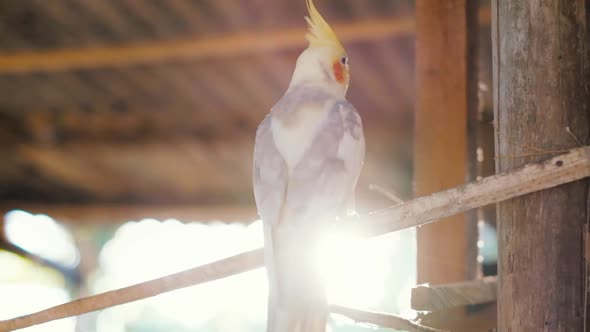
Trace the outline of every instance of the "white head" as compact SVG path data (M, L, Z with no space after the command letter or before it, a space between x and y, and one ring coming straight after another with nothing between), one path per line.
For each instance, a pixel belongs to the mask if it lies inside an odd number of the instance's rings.
M309 26L309 31L306 35L306 39L310 42L308 48L299 56L289 89L303 82L312 84L327 85L332 89L345 95L349 84L349 71L348 58L345 50L336 35L332 29L319 13L314 5L312 0L307 0L307 4L310 16L305 18Z

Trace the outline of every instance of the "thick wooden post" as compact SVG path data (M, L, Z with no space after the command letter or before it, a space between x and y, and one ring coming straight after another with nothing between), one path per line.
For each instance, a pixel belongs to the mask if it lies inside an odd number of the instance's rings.
M452 187L464 183L467 176L467 114L476 107L476 87L472 41L469 37L471 33L476 34L476 10L474 1L462 0L439 1L435 0L417 0L416 5L416 100L414 159L415 196L420 196ZM463 281L468 277L469 264L475 264L475 245L468 246L468 227L474 228L476 224L468 225L463 215L459 215L417 229L418 283L428 282L435 284Z
M497 171L506 171L535 160L550 158L551 153L540 153L539 149L550 150L566 149L589 142L589 87L588 20L589 0L554 0L550 1L532 0L493 0L492 17L495 118L496 135ZM499 297L498 301L499 331L584 331L586 281L585 244L588 215L588 180L583 180L498 204L497 211L499 235ZM516 157L524 154L535 154L527 157ZM568 126L575 137L567 133Z
M416 197L432 193L464 183L469 175L468 113L476 111L477 103L474 38L477 34L477 2L466 0L417 0L416 5L416 95L414 157L414 193ZM417 275L418 283L442 284L461 281L475 277L476 256L476 240L477 228L476 223L469 223L465 215L457 215L417 229ZM474 331L464 327L466 312L460 307L444 313L429 323L435 327L457 331Z

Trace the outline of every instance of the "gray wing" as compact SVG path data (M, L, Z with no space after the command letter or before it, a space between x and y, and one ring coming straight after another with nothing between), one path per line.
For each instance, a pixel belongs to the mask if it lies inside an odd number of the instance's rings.
M295 168L290 177L286 198L285 211L286 218L295 219L302 223L343 216L350 209L354 209L354 191L364 161L365 145L361 119L352 105L346 101L340 101L333 105L325 122L318 132L310 148L306 151L303 159Z
M284 330L280 324L292 311L284 308L299 308L299 304L323 303L323 288L313 269L313 259L310 255L313 250L313 233L306 233L305 229L312 230L319 225L310 228L304 227L321 216L332 217L343 213L351 197L354 198L354 189L364 160L364 140L360 118L352 106L344 100L333 106L313 141L300 162L289 175L285 162L276 147L271 128L272 114L266 117L257 130L254 154L254 190L257 207L264 224L265 258L269 279L269 331L277 331ZM298 232L298 226L303 226L303 233Z
M277 267L275 259L275 248L272 225L278 224L284 200L285 192L287 184L287 171L285 162L276 147L271 128L271 114L268 114L257 129L254 149L253 180L254 194L258 212L263 221L265 261L269 283L269 325L275 325L276 315L271 311L277 302L278 280L276 271Z
M349 197L347 197L346 208L350 210L355 210L355 203L354 198L356 186L364 163L365 155L365 139L363 130L361 117L351 104L348 102L339 106L339 110L343 119L344 133L339 145L339 155L344 161L350 179L349 183L351 187L349 193Z
M287 180L287 171L285 162L276 147L271 128L271 114L268 114L259 126L256 133L254 152L253 179L254 194L258 212L264 223L273 223L277 222L284 197Z

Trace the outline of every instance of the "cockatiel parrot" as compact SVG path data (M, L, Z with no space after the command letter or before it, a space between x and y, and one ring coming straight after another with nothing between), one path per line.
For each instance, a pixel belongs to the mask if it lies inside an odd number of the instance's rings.
M315 255L321 233L335 220L355 212L354 192L364 159L365 143L360 116L345 97L349 82L349 66L346 52L332 29L316 9L312 0L306 0L309 14L306 18L309 28L306 38L310 46L299 55L288 90L276 104L258 127L255 140L253 185L257 207L264 224L265 258L269 279L268 332L326 332L327 306L324 288L315 263Z

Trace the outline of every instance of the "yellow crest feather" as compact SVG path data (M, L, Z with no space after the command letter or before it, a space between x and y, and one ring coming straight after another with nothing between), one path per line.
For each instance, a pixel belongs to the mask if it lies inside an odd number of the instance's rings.
M306 20L309 26L309 30L305 37L308 41L310 47L320 47L327 46L336 47L344 50L344 49L338 38L330 26L321 15L314 5L313 0L306 0L309 13L309 17L305 17Z

